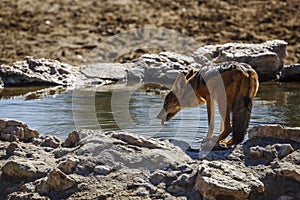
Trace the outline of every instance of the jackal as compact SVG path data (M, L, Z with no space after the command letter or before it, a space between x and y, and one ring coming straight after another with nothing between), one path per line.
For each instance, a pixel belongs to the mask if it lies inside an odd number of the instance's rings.
M257 74L248 64L235 62L225 62L205 67L196 72L192 70L186 75L180 73L176 79L171 90L165 96L163 108L157 116L163 124L177 114L181 109L189 107L196 107L205 103L207 104L208 122L208 133L205 140L209 140L212 138L214 130L214 110L215 104L217 104L221 119L221 123L220 134L218 140L218 144L225 144L228 146L242 142L249 124L253 100L257 93L259 84ZM232 139L227 141L226 139L232 131ZM232 111L232 126L231 128L230 115Z

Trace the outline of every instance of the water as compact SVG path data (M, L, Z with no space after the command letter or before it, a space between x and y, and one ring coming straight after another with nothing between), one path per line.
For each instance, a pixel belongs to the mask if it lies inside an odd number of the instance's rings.
M99 92L95 94L93 92L81 91L75 98L72 94L72 91L65 91L62 93L62 88L14 88L12 89L4 89L0 95L0 118L8 118L20 120L26 123L32 128L37 129L43 135L54 135L63 139L73 130L80 128L101 129L105 131L121 130L132 132L150 137L159 138L173 138L191 143L200 141L206 136L207 128L207 117L205 105L198 108L186 109L176 115L166 126L162 126L156 116L162 106L163 96L138 90L131 92L126 91L118 92ZM267 83L262 83L254 102L251 119L249 127L260 124L280 124L294 127L296 126L300 127L300 83L279 83L269 82ZM217 115L215 132L218 133L219 123L219 118Z

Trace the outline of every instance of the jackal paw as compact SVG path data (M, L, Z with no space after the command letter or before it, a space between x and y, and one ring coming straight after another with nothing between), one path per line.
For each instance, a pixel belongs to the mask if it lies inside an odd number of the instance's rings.
M227 150L231 148L225 143L216 143L213 148L212 150Z
M204 151L210 151L212 148L213 150L213 148L215 144L217 142L210 139L205 138L205 139L202 140L201 145L201 149Z

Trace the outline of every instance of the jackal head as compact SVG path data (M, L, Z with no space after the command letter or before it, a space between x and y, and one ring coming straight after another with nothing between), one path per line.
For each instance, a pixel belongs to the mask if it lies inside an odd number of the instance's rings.
M161 119L161 124L164 125L165 121L168 121L172 119L181 109L189 107L195 107L205 102L205 100L201 98L197 98L193 88L191 84L189 83L187 79L188 79L195 73L192 71L185 76L181 73L178 75L174 83L172 88L166 95L164 99L164 102L163 107L157 117L157 118Z

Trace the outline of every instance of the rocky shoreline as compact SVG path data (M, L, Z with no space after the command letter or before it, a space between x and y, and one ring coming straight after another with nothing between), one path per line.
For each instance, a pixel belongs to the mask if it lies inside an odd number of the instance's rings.
M177 146L178 142L163 140L157 140L123 132L104 132L93 130L74 131L63 141L51 136L39 136L39 133L21 122L7 119L0 119L0 177L1 181L0 192L0 199L298 199L300 188L300 129L284 127L278 125L262 126L253 127L249 132L249 140L233 149L218 151L211 151L200 159L199 152L190 152Z
M286 55L286 49L287 43L282 40L273 40L258 44L230 43L219 45L206 45L195 50L193 54L189 56L171 52L162 52L158 54L144 54L139 59L126 63L100 63L86 64L76 67L54 60L42 59L35 59L29 56L23 61L16 62L10 66L4 65L0 65L0 85L4 87L42 85L48 85L52 86L59 85L66 87L86 88L92 86L98 86L109 85L117 83L121 84L136 83L147 83L152 82L169 85L173 83L179 72L187 73L191 69L197 69L207 65L227 61L236 61L250 64L255 69L259 76L260 81L268 81L272 80L283 81L300 81L300 64L285 66L283 60Z

